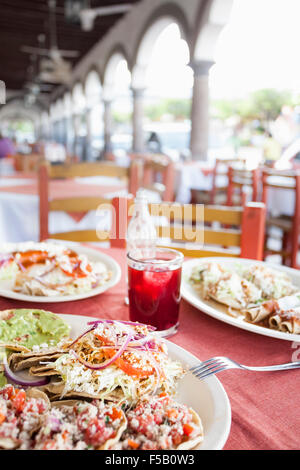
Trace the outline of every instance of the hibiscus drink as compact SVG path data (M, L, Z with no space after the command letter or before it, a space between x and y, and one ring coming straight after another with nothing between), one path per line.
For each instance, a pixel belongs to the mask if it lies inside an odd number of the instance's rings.
M181 267L183 258L182 254L174 250L166 249L156 249L155 256L149 257L143 257L141 250L134 250L128 254L128 282L129 304L129 315L131 321L136 321L154 326L157 330L166 332L166 334L172 334L176 331L178 324L180 299Z

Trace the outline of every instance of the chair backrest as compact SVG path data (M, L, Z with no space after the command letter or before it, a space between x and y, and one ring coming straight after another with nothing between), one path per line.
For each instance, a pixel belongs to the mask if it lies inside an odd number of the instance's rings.
M264 246L265 222L266 216L265 205L261 203L249 203L244 207L209 206L187 204L183 205L177 203L171 204L149 204L150 212L153 216L162 216L161 223L157 228L157 232L163 246L169 246L177 249L187 256L199 257L208 256L233 256L259 260L263 260ZM217 221L218 228L215 227Z
M242 169L236 167L232 165L228 169L228 176L227 199L227 205L244 205L247 201L247 194L245 190L246 189L251 193L250 200L255 202L258 201L259 195L260 169L258 168L252 170ZM237 203L234 198L237 189L239 199L238 197Z
M272 187L279 191L294 191L295 195L294 202L291 231L291 245L290 249L291 265L293 267L298 267L297 261L299 244L300 228L300 170L279 170L264 168L262 172L262 200L268 210L268 201L269 191Z
M300 178L300 170L279 170L267 168L262 168L262 200L267 206L268 192L268 188L276 188L280 190L294 190L296 194L295 203L295 209L298 202L300 191L300 184L299 186Z
M113 210L114 214L120 212L120 207L123 207L122 211L124 212L124 205L130 197L118 197L111 199L101 197L89 196L81 197L74 195L64 198L59 198L50 200L49 191L49 181L52 179L69 179L81 177L96 176L109 176L123 178L128 178L130 174L130 169L122 167L117 167L113 164L95 163L80 163L68 166L64 165L56 165L42 164L39 169L39 209L40 231L40 240L51 238L75 241L88 242L111 241L111 246L125 246L125 240L121 240L120 237L111 238L111 231L106 232L95 230L86 230L67 232L52 234L49 233L49 212L54 211L58 211L70 213L84 213L98 209L101 204L107 210ZM113 232L118 231L118 218L112 217L113 225L111 229ZM125 212L127 213L127 204Z
M142 187L149 190L157 192L160 194L162 200L171 202L174 201L175 187L175 165L169 158L163 155L149 154L139 159L143 166Z
M44 156L42 154L32 153L30 154L15 154L13 157L14 163L14 167L16 171L33 172L38 171L38 169L40 165L44 160Z
M230 158L216 158L215 163L212 175L212 185L210 201L211 205L216 203L216 196L218 191L226 192L228 185L228 175L229 167L234 164L238 162L244 163L245 161L244 159ZM218 184L218 179L224 179L224 184L220 187Z

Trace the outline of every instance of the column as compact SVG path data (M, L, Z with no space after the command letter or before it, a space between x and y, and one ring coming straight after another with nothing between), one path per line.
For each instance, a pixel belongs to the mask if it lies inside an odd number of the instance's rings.
M214 62L212 61L199 60L191 63L190 65L194 72L194 79L192 103L191 116L191 126L190 147L193 160L206 160L208 148L209 130L209 71Z
M112 146L111 139L113 131L113 127L112 106L112 100L110 99L105 99L104 102L104 113L103 117L104 123L104 147L103 152L104 154L112 152Z
M81 159L81 157L78 153L78 143L79 125L79 116L76 114L75 113L72 117L73 135L73 146L72 144L73 150L73 154Z
M145 147L144 138L143 128L144 110L144 94L145 88L132 88L133 100L133 118L132 116L133 122L133 152L140 153L144 151L144 145Z
M92 143L92 132L91 126L92 112L91 108L87 108L86 111L86 131L85 148L86 146L85 155L87 161L91 160L92 152L91 153Z

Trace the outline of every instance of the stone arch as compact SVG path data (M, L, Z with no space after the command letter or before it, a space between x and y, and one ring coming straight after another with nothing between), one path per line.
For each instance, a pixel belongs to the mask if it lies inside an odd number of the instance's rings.
M233 0L209 0L201 10L200 15L199 13L200 18L197 26L196 33L193 43L193 60L196 61L202 60L203 61L213 61L214 57L216 44L220 33L228 21L232 8Z
M74 114L80 114L84 109L86 101L83 87L81 82L77 82L72 89L72 93L71 94L72 98L72 102Z
M170 25L174 23L178 25L182 39L185 39L190 48L190 37L188 23L184 11L179 6L169 3L171 4L166 4L156 9L148 19L145 25L142 29L143 32L138 41L134 55L133 66L132 86L137 89L145 87L145 81L147 65L156 39L159 35L162 32Z
M107 61L104 69L103 84L103 94L104 100L108 100L108 101L112 100L114 93L114 89L115 79L118 67L121 61L125 61L127 65L128 70L130 70L130 65L129 65L127 56L124 50L121 46L116 46L113 50L109 57Z
M101 98L102 92L102 86L100 76L98 72L95 68L91 68L86 77L84 81L84 89L83 89L86 99L88 108L93 107L93 105L99 102Z

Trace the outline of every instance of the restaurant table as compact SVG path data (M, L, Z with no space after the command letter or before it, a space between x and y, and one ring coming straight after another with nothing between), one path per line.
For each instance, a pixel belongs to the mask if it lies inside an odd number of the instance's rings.
M25 179L24 174L22 178L4 178L5 182L2 186L0 178L0 242L11 242L38 241L39 237L39 207L38 186L37 179L32 179L29 174ZM106 177L95 177L70 180L54 180L50 182L49 187L50 198L62 198L74 196L93 196L104 197L109 199L115 196L123 196L127 194L127 187L126 183L116 178ZM78 215L61 212L51 212L49 218L50 233L57 232L92 229L106 230L110 229L111 221L110 210L104 211L91 211L85 214Z
M300 370L273 372L255 372L236 370L228 370L217 375L228 395L232 410L232 424L230 434L224 449L229 450L298 450L300 441ZM216 356L226 356L246 365L258 366L282 363L300 359L300 344L264 336L243 330L217 320L205 314L182 300L180 308L180 324L178 333L168 339L203 360ZM37 304L11 300L0 297L0 310L13 308L36 307L47 309L56 313L74 314L112 319L128 320L128 308L124 302L126 290L125 274L126 260L125 251L120 249L98 249L113 257L122 267L122 279L118 284L104 293L88 299L70 302Z

